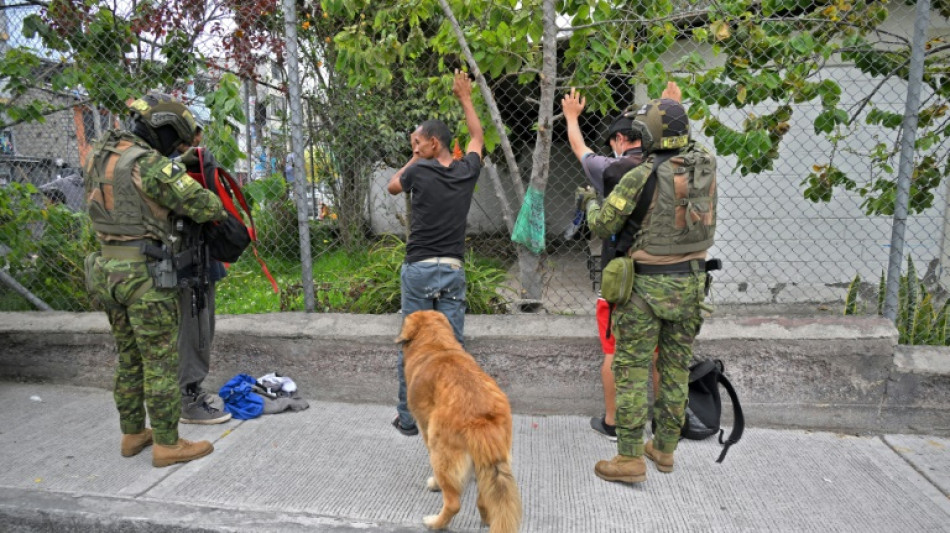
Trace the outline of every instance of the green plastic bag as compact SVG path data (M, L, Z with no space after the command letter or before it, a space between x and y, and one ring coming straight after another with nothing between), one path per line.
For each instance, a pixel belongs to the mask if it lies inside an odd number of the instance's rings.
M511 237L512 241L523 245L530 251L539 255L545 248L545 228L544 205L544 196L542 192L532 187L529 187L515 223Z

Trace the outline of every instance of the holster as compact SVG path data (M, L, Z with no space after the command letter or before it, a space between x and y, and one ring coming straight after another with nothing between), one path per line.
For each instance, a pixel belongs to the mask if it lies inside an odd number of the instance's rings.
M178 287L178 276L174 258L164 243L159 247L152 245L143 245L141 249L143 254L152 260L146 261L146 266L149 274L153 281L155 287L161 289L168 289Z

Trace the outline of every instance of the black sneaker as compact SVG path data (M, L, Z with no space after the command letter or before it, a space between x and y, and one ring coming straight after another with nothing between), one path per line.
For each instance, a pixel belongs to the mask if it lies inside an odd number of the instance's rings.
M595 417L591 418L590 423L591 428L598 433L604 436L611 441L617 441L616 426L606 424L604 415L601 417Z
M406 436L416 436L419 432L417 427L415 424L408 428L401 425L398 414L392 421L392 425L402 434Z

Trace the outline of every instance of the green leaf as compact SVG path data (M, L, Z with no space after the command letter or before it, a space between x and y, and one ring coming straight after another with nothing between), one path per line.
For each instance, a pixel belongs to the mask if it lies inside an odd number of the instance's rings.
M903 115L901 114L883 111L876 108L870 110L865 121L869 124L877 124L889 128L896 128L901 126L903 119Z
M810 33L800 33L792 38L789 42L789 44L798 54L805 55L809 55L814 50L815 42Z
M884 315L884 308L886 297L886 277L884 271L882 270L878 288L878 292L877 313L880 317Z
M833 107L840 101L841 89L837 83L831 80L824 80L816 86L817 92L821 98L822 102L825 107Z
M834 130L836 123L835 110L826 110L817 116L814 122L814 131L819 134L824 133L830 133Z
M845 302L844 315L856 315L858 310L858 298L860 286L860 276L856 275L850 284L848 290Z

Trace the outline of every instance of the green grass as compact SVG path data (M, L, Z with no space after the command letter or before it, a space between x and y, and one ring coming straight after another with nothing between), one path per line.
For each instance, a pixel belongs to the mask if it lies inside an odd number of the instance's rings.
M303 311L304 307L300 262L270 258L264 259L281 292L276 295L250 249L237 263L230 265L227 276L217 284L216 299L216 312L222 314L255 314L282 311ZM349 254L338 250L323 254L313 259L314 283L316 292L332 292L331 302L333 310L341 310L348 304L342 292L350 286L349 279L354 271L365 259L365 253Z
M339 249L326 251L313 258L315 312L341 312L379 314L397 312L400 307L400 268L405 252L404 242L391 237L382 239L366 251L348 252ZM266 260L271 273L278 282L280 293L275 294L260 268L251 251L228 269L228 276L217 285L216 312L222 314L252 314L282 311L301 311L305 309L300 267L296 261L273 259ZM506 313L506 302L497 294L505 281L505 272L503 262L469 253L466 259L467 299L469 312L475 314Z

